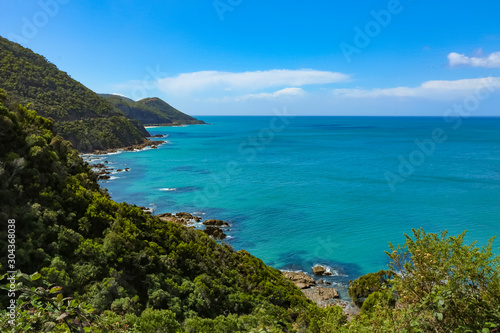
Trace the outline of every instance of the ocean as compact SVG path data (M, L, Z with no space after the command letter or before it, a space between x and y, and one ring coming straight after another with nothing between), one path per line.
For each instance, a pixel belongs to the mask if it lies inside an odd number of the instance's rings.
M198 117L210 124L179 127L156 127L147 129L153 135L165 135L166 143L155 149L98 156L92 163L105 160L115 169L131 168L128 172L115 172L110 180L100 182L109 192L114 200L154 208L156 213L183 211L202 214L204 219L213 218L230 221L231 227L226 241L237 250L244 249L275 268L310 272L314 264L328 265L334 275L327 280L344 290L349 281L367 273L387 269L389 242L397 244L405 242L404 234L411 234L413 228L423 228L428 232L448 231L451 236L467 230L466 242L478 241L478 245L484 245L491 236L500 235L500 118L372 117ZM494 242L496 254L500 245L498 240Z

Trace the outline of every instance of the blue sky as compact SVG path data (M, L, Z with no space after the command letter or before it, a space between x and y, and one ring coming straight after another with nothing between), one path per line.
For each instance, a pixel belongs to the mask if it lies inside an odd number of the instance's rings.
M500 2L492 0L475 1L438 1L408 0L336 1L182 0L145 1L119 0L57 0L23 1L0 0L0 35L32 49L96 92L121 94L134 99L158 96L184 112L196 115L266 115L286 109L289 114L312 115L424 115L441 116L462 105L464 116L481 115L500 116Z

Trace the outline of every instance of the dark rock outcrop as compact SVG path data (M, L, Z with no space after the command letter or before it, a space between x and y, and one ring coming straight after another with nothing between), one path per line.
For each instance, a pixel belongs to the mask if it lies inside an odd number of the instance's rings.
M216 239L221 240L225 239L227 236L222 230L222 229L215 227L211 226L207 226L203 231L204 232L208 235Z
M320 275L318 276L328 275L332 275L332 273L327 271L325 267L318 265L317 265L312 268L312 270L314 275Z
M190 222L194 221L198 223L201 219L200 217L184 212L174 214L170 213L165 213L157 215L159 218L163 220L172 222L177 224L186 225Z
M203 222L203 224L207 226L217 226L228 227L230 226L229 223L225 222L225 221L213 219L210 219Z

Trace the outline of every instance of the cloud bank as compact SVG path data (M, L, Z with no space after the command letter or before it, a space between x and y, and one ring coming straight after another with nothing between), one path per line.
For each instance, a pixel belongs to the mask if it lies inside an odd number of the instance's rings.
M275 69L267 71L239 72L204 71L189 73L183 73L173 77L169 77L158 80L158 88L162 91L168 94L189 94L193 92L198 92L206 90L243 91L254 91L274 87L298 87L308 85L336 83L341 82L345 82L350 79L349 75L337 72L323 71L305 69L297 70ZM287 89L297 89L295 88L284 88Z
M449 64L451 67L460 66L476 67L495 68L500 67L500 52L495 52L486 57L469 57L463 54L460 54L453 52L448 55Z
M332 93L336 96L350 98L366 98L389 97L417 97L442 99L451 98L468 94L475 93L476 91L485 89L492 92L500 88L500 77L488 77L477 79L466 79L450 81L442 80L428 81L423 83L417 87L402 87L379 89L381 88L371 89L334 89Z

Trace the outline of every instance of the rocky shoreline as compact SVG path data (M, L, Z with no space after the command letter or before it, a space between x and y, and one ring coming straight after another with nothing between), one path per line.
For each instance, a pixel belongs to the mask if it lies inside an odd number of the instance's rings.
M324 266L317 265L312 268L313 276L305 272L299 271L281 271L283 275L294 283L304 294L307 298L314 302L320 307L324 308L334 306L340 306L345 314L350 318L359 313L359 308L350 301L339 299L340 295L336 288L327 287L330 283L322 279L315 280L314 276L326 276L331 274Z
M113 148L102 150L97 150L91 153L94 155L102 155L119 152L120 151L134 151L141 150L147 148L156 149L162 144L166 142L167 141L155 141L147 139L142 143L130 146L118 148Z
M330 276L333 274L326 267L319 265L315 265L311 270L312 274L300 271L281 271L284 276L295 284L304 294L309 299L314 302L320 307L340 306L345 314L350 318L359 313L359 308L350 301L340 299L340 295L337 289L330 287L331 283L320 277L325 276ZM209 219L202 222L202 218L196 215L184 212L177 213L165 213L157 215L161 220L168 221L188 227L195 228L195 222L206 227L202 231L211 237L217 240L224 240L227 236L223 231L229 231L230 224L226 221L214 219ZM145 207L141 207L147 211L149 210Z
M224 231L229 231L230 224L225 221L213 219L210 219L203 222L202 225L206 227L202 231L211 237L217 240L222 240L228 237L227 236ZM161 220L168 221L185 226L194 227L194 223L199 223L203 220L199 216L184 212L183 212L173 214L171 213L165 213L157 215ZM148 208L141 207L145 210Z
M312 274L299 271L281 271L284 276L295 284L304 294L307 298L314 302L320 307L340 306L347 315L351 317L358 313L359 309L350 301L340 299L340 295L337 289L330 287L331 283L320 277L325 276L331 276L332 274L327 267L316 265L311 270ZM195 222L206 227L202 231L214 239L222 240L228 236L223 231L229 231L230 224L226 221L214 219L209 219L202 222L202 217L192 214L183 212L177 213L165 213L157 215L161 220L168 221L185 226L195 228ZM145 207L141 207L147 211L149 210Z

